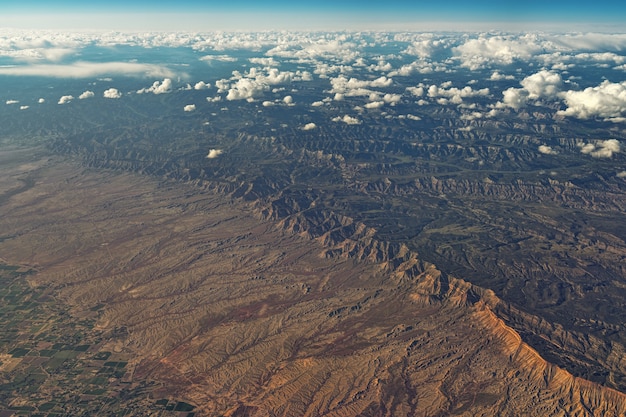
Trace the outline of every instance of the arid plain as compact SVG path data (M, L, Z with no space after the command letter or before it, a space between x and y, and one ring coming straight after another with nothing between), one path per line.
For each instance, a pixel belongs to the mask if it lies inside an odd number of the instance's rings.
M290 224L268 219L254 204L178 182L129 173L87 168L73 160L47 154L43 149L15 149L0 154L0 219L2 263L33 271L25 277L32 288L45 292L66 310L72 321L93 319L91 332L103 335L97 349L128 357L123 380L126 391L144 387L133 396L121 396L119 387L106 392L121 409L136 409L134 415L144 415L139 401L177 400L193 405L196 415L265 416L368 415L465 416L496 415L508 416L625 415L626 395L578 378L544 360L493 312L500 302L493 293L442 273L407 250L380 261L362 246L376 247L366 227L353 226L353 235L339 240L329 234L314 238ZM16 393L11 402L33 402ZM54 403L54 392L45 401Z

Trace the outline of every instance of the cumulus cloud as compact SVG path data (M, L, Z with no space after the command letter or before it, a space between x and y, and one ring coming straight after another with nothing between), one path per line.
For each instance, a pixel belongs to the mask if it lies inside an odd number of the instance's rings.
M105 90L103 94L103 96L104 98L115 99L122 97L122 93L118 90L115 88L110 88L106 90Z
M541 145L538 147L538 151L543 154L550 155L555 155L559 153L551 147L547 145Z
M461 89L454 87L450 87L450 83L444 83L439 86L435 85L428 86L427 95L432 98L442 97L454 104L461 104L464 98L469 98L482 96L486 96L490 94L490 90L486 88L475 90L471 86L466 86ZM438 101L443 103L443 99Z
M64 104L68 103L74 99L75 98L71 95L64 95L59 99L58 104Z
M147 64L120 62L97 63L87 62L76 62L76 63L65 65L56 65L48 64L4 67L0 67L0 75L25 76L35 76L61 78L92 78L105 75L112 75L114 74L128 76L152 77L173 76L173 72L167 68L162 66Z
M538 54L546 52L545 44L535 34L527 34L522 36L512 35L507 36L497 35L481 35L477 38L473 39L469 39L459 46L452 48L452 52L461 62L461 66L474 70L480 69L492 64L504 65L509 65L516 61L522 60L526 61Z
M528 93L528 98L535 100L541 98L554 98L559 91L562 83L561 77L559 74L546 70L542 70L525 78L520 83L522 86Z
M287 42L283 42L266 52L266 55L270 57L281 57L298 59L302 61L310 61L319 59L330 60L330 59L339 60L345 63L356 60L359 56L359 49L356 43L350 41L344 37L340 36L334 39L323 39L297 38Z
M292 105L293 103L293 97L289 95L283 98L283 102L288 105Z
M319 107L324 105L324 102L322 101L316 101L311 104L312 107Z
M194 85L194 89L197 90L204 90L210 88L210 83L206 83L203 81L199 81Z
M232 85L227 94L226 99L230 101L233 100L237 100L254 98L259 96L270 89L269 85L260 83L255 80L247 78L242 78Z
M341 93L347 96L352 96L367 95L371 94L370 88L382 88L391 86L393 82L393 79L382 76L373 80L359 80L355 78L348 78L342 75L342 76L337 77L330 80L332 86L331 93Z
M512 80L516 78L512 75L504 75L497 71L494 71L491 75L489 79L489 80L493 81L508 80Z
M265 107L270 107L275 105L275 103L271 101L263 101L262 105Z
M43 98L39 98L38 101L39 104L43 104L45 101L45 99Z
M302 127L302 130L306 131L315 129L317 127L316 124L311 122L306 124Z
M593 143L578 143L580 150L583 154L588 154L595 158L609 158L613 156L613 154L621 152L620 146L620 142L615 139L609 139L607 140L600 140Z
M419 116L411 114L407 114L406 117L407 119L415 121L418 121L423 120Z
M8 105L17 104L20 102L17 100L7 100L6 103Z
M223 150L217 149L210 149L206 157L206 158L210 159L214 159L223 154Z
M361 124L361 121L358 119L348 115L344 115L343 117L339 117L339 116L332 119L332 121L337 122L341 122L345 123L349 125L356 125Z
M268 67L275 67L279 65L279 62L274 59L275 58L269 57L265 57L261 58L249 58L249 62L256 65L260 65Z
M575 117L581 119L587 119L595 117L599 117L608 120L613 120L619 122L623 120L622 116L626 115L626 82L618 83L612 83L606 80L598 86L594 87L589 87L581 91L570 90L560 94L567 106L567 108L556 113L560 115Z
M87 90L80 94L78 98L82 100L85 99L91 98L95 96L95 93L92 91Z
M502 102L497 103L495 107L510 107L516 109L526 106L529 100L538 100L543 98L552 99L557 97L562 86L562 77L557 73L545 70L542 70L525 78L520 83L523 88L509 88L502 92L503 96Z
M626 171L622 171L620 172L619 172L615 175L619 178L626 178Z
M158 81L154 82L151 87L141 89L136 92L139 94L150 93L157 94L161 94L170 93L172 90L172 82L170 78L165 78L162 82Z
M192 112L196 110L196 108L195 104L184 105L184 111L187 112Z
M29 108L31 106L26 105L22 105L21 107L20 105L20 110L25 110Z
M212 62L212 61L227 62L236 62L237 60L238 59L227 55L208 55L200 58L201 61Z
M228 91L226 98L228 100L239 100L244 99L250 101L260 96L264 93L270 90L272 86L299 81L310 81L312 78L310 73L305 71L298 71L294 72L288 71L281 71L276 68L268 68L264 69L252 68L245 75L237 71L233 71L233 76L230 81L235 81L232 83L227 80L219 80L215 83L218 88L218 92L223 92ZM275 92L281 89L274 89Z
M370 109L377 109L383 107L385 103L384 101L373 101L364 105L365 108Z

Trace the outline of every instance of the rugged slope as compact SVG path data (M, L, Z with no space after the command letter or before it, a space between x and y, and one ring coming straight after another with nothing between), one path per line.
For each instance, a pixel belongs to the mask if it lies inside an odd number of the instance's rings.
M180 395L194 404L201 415L425 415L582 415L626 415L626 398L623 394L576 377L546 361L497 315L503 312L516 317L516 311L488 291L439 271L405 246L377 241L374 231L348 217L291 205L291 211L277 214L280 205L250 204L216 193L171 182L160 183L144 176L100 170L87 170L70 162L51 161L15 165L3 178L0 228L6 237L0 243L3 260L35 267L40 272L30 278L33 286L50 287L77 317L99 308L99 329L119 329L108 343L111 350L133 353L131 383L148 379L162 382L164 387L153 395Z

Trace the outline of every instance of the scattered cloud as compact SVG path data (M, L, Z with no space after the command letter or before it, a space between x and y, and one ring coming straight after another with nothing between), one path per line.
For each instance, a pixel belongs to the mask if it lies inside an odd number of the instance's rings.
M184 111L187 112L192 112L196 110L196 108L195 104L184 105Z
M620 142L615 139L610 139L606 140L600 140L593 143L579 143L578 146L583 154L588 154L595 158L611 158L615 153L619 153L621 151Z
M550 155L555 155L559 153L551 147L547 145L541 145L538 147L538 151L543 154Z
M199 81L194 85L194 89L197 90L203 90L207 89L211 87L211 85L210 83L206 83L203 81Z
M87 90L89 91L84 91L84 92L80 94L78 98L82 100L85 99L91 98L95 96L95 93L92 91L91 91Z
M283 98L283 102L288 105L292 105L293 103L293 97L289 95Z
M75 98L71 95L64 95L59 99L58 104L66 104L72 101Z
M589 87L581 91L570 90L560 94L567 106L566 110L562 110L556 113L565 116L575 117L581 119L587 119L597 117L618 122L623 120L622 116L626 115L626 82L618 83L612 83L606 80L598 86L594 87Z
M200 58L201 61L212 62L212 61L227 62L236 62L237 60L238 59L227 55L208 55Z
M206 158L210 159L214 159L223 154L223 150L217 149L210 149L206 157Z
M22 105L21 107L20 105L20 110L25 110L29 108L31 106L26 105Z
M544 98L553 99L557 97L561 88L563 83L560 75L551 71L543 70L524 78L520 83L523 88L509 88L503 91L503 101L497 103L495 107L510 107L516 109L526 106L529 100L537 101Z
M316 124L311 122L306 124L302 127L302 130L306 131L315 129L317 127Z
M25 76L35 76L61 78L93 78L105 75L119 75L130 76L151 77L174 76L173 72L167 68L162 66L147 64L120 62L97 63L89 62L77 62L72 64L62 65L51 64L21 65L4 67L0 67L0 75Z
M536 55L546 52L546 47L542 42L538 35L532 34L520 35L479 35L479 37L474 39L469 39L460 45L452 48L452 51L456 58L461 61L461 66L474 70L481 69L491 65L509 65L521 60L528 61Z
M344 115L343 117L339 117L339 116L332 119L332 121L337 122L341 122L345 123L349 125L356 125L361 124L361 121L358 119L348 115Z
M502 74L498 71L494 71L491 75L489 79L489 80L494 81L508 80L512 80L515 79L515 76L511 75L506 75Z
M106 90L105 90L103 94L104 99L105 98L112 99L117 99L122 97L122 94L118 89L114 88L110 88Z
M43 98L39 98L38 101L39 104L43 104L45 101L45 99Z
M440 97L445 98L451 103L456 104L461 104L464 98L468 98L486 96L490 94L489 88L486 88L475 90L470 86L466 86L461 89L454 87L450 87L450 83L444 83L439 86L435 85L428 86L427 95L432 98L436 98Z
M17 100L7 100L6 103L8 105L18 104L20 102Z
M158 81L154 82L151 87L141 89L136 92L139 94L150 93L157 94L161 94L170 93L172 90L172 82L170 78L165 78L162 82Z

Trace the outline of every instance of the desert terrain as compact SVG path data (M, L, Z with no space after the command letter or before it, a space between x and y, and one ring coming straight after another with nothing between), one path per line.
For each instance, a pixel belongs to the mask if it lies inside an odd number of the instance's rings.
M3 372L2 408L24 404L35 414L44 403L55 414L88 415L88 411L100 415L128 412L132 415L188 415L180 408L159 406L166 404L186 404L196 416L401 416L489 416L626 415L626 396L614 389L585 380L545 360L502 320L517 313L491 291L444 273L404 246L384 245L366 225L339 216L323 220L335 224L319 235L296 217L277 216L255 202L178 181L113 170L89 168L75 159L58 156L38 148L6 150L1 154L0 207L0 252L2 264L28 273L15 275L40 296L35 301L41 305L52 299L67 328L87 322L75 343L89 346L40 381L42 388L31 394L7 389L29 360L44 357L41 341L32 332L2 343L22 350ZM50 387L61 378L76 381L93 370L86 365L103 358L102 351L117 357L123 371L101 382L102 392L91 395L89 404L79 402L89 388L74 381L75 401ZM614 351L609 360L623 367L624 355Z

